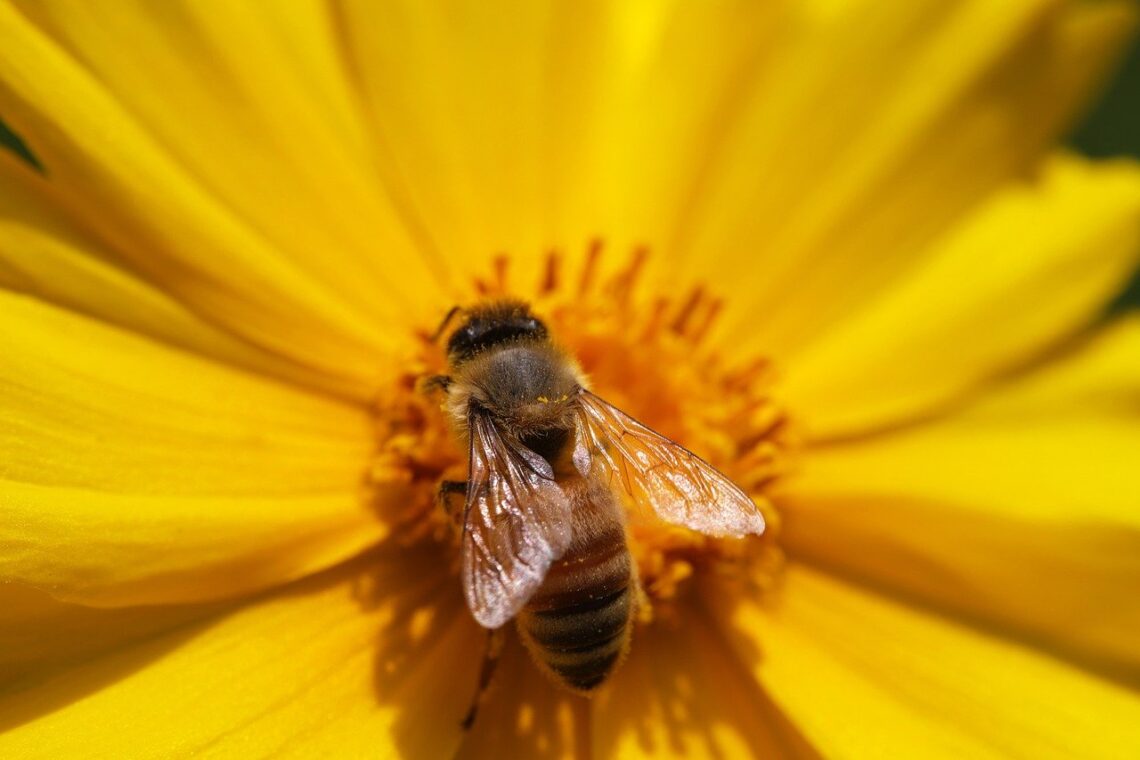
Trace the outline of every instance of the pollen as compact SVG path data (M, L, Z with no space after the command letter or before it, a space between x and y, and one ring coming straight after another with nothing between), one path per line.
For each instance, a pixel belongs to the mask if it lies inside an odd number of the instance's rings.
M697 583L718 578L763 588L777 579L782 557L778 548L779 516L770 496L773 484L789 469L796 448L793 428L774 394L777 379L772 363L763 357L739 357L711 338L724 303L700 284L684 289L653 289L646 274L649 252L638 248L606 268L600 241L590 245L577 271L567 271L560 253L548 253L540 280L528 288L510 283L508 257L496 258L491 277L474 281L471 301L508 297L525 299L548 326L552 337L578 360L596 394L709 461L748 493L766 517L765 535L741 540L712 538L659 521L648 508L628 503L627 530L640 581L639 619L644 622L666 618ZM453 567L458 571L458 532L435 498L441 480L464 480L466 457L460 452L438 401L417 391L424 377L446 371L443 350L433 339L434 326L425 326L412 348L403 374L375 402L378 449L369 475L372 484L405 488L408 495L399 513L382 515L408 544L431 541L448 546Z

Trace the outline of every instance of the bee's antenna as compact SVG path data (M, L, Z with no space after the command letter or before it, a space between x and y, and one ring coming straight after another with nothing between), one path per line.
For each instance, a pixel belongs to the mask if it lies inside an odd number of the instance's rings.
M456 315L463 311L461 306L455 304L447 313L437 329L430 338L430 342L434 343L438 341L450 323Z

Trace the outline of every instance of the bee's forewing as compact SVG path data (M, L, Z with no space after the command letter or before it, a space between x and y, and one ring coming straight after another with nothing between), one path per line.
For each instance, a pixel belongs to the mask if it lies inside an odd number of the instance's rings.
M750 534L760 535L765 529L764 517L751 499L724 475L702 459L670 439L655 432L594 394L582 389L579 398L580 404L574 458L575 465L584 476L599 469L612 481L617 479L634 500L649 504L661 519L710 535L740 537Z
M540 456L521 446L513 446L504 441L494 423L484 412L472 411L469 415L470 441L470 471L462 543L462 572L465 597L476 620L486 628L498 628L514 617L540 586L552 562L564 553L571 540L570 501L555 480L549 464Z

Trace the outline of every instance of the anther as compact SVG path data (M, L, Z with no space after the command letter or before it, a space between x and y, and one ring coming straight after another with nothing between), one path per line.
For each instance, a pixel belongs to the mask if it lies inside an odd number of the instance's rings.
M592 286L596 271L597 266L603 247L602 239L598 238L592 240L587 250L586 258L580 278L578 291L579 295L584 295L588 293Z
M560 256L557 249L553 249L547 253L544 276L541 284L539 290L540 295L549 295L557 289L559 281Z
M613 296L623 306L628 305L629 300L648 255L648 251L643 245L634 250L630 263L626 269L614 277L612 284Z
M704 292L702 286L695 286L691 292L688 298L682 306L671 325L671 329L680 336L685 337L690 320L704 297Z
M669 300L662 296L659 296L654 299L650 314L642 334L643 341L655 337L661 329L664 323L669 304Z
M711 298L706 301L707 305L702 319L694 328L691 334L691 338L694 343L698 343L702 341L708 333L722 310L723 306L723 300L718 298Z
M509 259L505 253L501 253L496 255L493 261L497 291L500 295L508 293L508 281Z

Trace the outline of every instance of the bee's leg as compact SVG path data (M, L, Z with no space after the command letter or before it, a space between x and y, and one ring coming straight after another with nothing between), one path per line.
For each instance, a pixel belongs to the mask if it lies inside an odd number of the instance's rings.
M437 501L454 524L459 525L462 519L468 488L468 481L443 480L440 484L437 496Z
M473 724L479 707L484 698L492 679L501 655L505 640L505 626L488 631L487 641L476 690L467 713L460 724L464 730L469 730Z
M420 385L421 392L425 394L430 394L438 390L447 393L452 382L452 377L445 375L435 375L423 379Z

